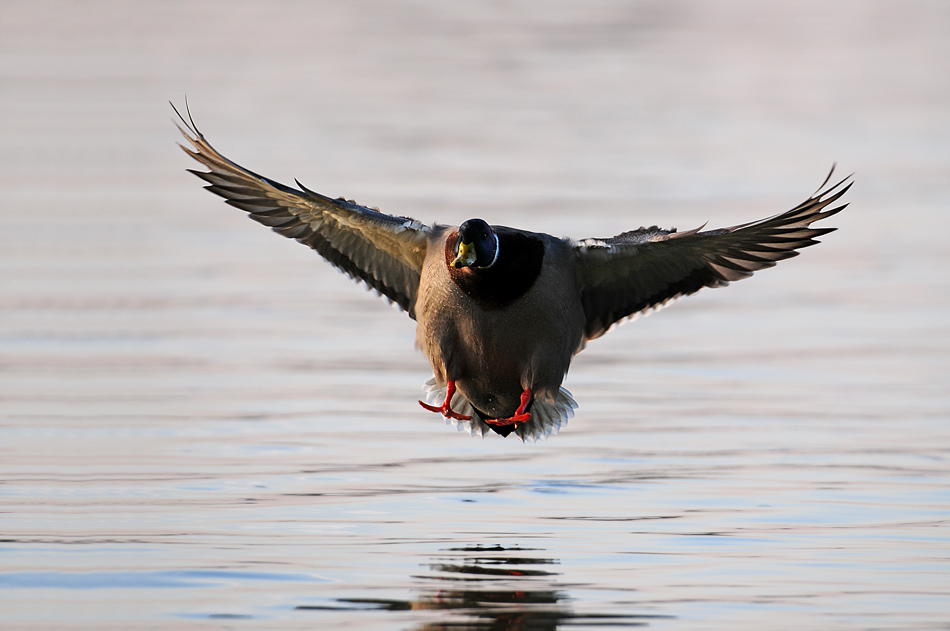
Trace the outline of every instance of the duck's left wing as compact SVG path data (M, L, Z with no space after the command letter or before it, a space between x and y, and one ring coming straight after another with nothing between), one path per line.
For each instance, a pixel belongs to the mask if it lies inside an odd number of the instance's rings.
M705 231L700 228L683 232L655 227L638 229L607 239L585 239L574 244L582 303L586 318L584 335L587 340L597 338L619 321L652 308L658 308L670 300L693 293L704 287L717 287L751 276L754 271L774 266L777 261L796 256L800 249L817 243L816 238L835 228L809 228L810 224L840 212L847 204L827 208L840 199L851 186L849 177L825 189L831 176L830 172L818 192L790 211L765 219L732 227Z
M227 203L249 213L250 217L286 237L294 239L314 249L336 267L391 300L415 318L414 307L419 285L421 272L431 228L411 218L391 216L344 199L333 199L308 189L298 182L299 190L284 185L248 170L227 159L212 147L190 119L186 120L179 114L184 127L178 127L193 149L183 146L184 151L207 167L209 171L188 170L209 184L206 189L224 198Z

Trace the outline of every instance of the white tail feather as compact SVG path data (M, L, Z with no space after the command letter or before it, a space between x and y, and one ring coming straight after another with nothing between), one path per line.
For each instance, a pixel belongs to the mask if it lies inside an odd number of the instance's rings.
M561 386L555 398L534 398L530 408L531 418L516 429L514 433L524 440L536 441L541 438L546 438L560 430L574 414L577 405L569 391ZM455 424L459 431L469 430L472 436L486 435L491 428L463 395L456 391L451 402L452 409L460 414L473 417L469 421L446 418L446 424ZM440 406L444 401L447 389L447 383L437 383L434 377L424 385L425 400L429 405Z

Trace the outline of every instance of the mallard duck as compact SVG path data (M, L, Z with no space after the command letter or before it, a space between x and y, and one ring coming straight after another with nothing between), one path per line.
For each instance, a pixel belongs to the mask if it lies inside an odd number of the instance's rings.
M206 188L262 224L313 249L340 270L388 299L417 321L417 344L427 358L433 371L422 406L471 431L473 435L490 431L534 440L558 430L573 414L577 403L561 385L574 355L617 323L707 287L721 287L793 256L835 228L810 228L812 223L840 212L847 204L832 207L851 187L850 177L828 186L834 167L817 192L793 209L761 220L722 229L682 231L647 226L607 238L571 239L495 225L474 217L457 226L426 225L412 218L389 215L347 199L326 197L299 184L294 189L247 170L223 156L210 145L189 114L187 121L176 109L182 124L178 127L192 148L181 148L209 171L189 170L207 183Z

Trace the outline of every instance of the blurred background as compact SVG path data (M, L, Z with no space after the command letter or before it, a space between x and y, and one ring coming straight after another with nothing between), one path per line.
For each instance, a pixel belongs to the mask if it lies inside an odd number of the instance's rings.
M0 621L19 627L135 628L187 624L373 628L544 628L640 625L731 629L813 625L820 628L945 628L950 497L950 250L950 5L941 1L769 2L628 1L552 2L0 2L0 554ZM725 290L708 291L612 332L579 355L566 382L581 408L562 434L538 445L462 435L416 405L429 366L414 348L414 323L293 242L280 238L202 190L170 119L186 97L198 126L224 155L261 174L426 222L457 223L469 217L575 238L610 236L643 225L719 228L791 209L815 190L836 161L840 176L856 173L848 210L825 223L840 228L801 256Z

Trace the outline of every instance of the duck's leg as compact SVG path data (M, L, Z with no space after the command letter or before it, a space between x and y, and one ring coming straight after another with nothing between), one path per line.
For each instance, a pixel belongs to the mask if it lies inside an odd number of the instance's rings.
M420 400L419 402L422 407L432 412L439 413L448 418L452 418L458 420L471 420L470 416L463 415L456 412L451 408L451 402L456 390L456 386L453 380L447 380L446 397L441 407L432 406Z
M530 413L525 411L531 400L532 395L531 390L526 388L523 392L521 396L520 404L514 415L508 418L500 419L484 419L487 424L499 426L517 425L530 420Z

